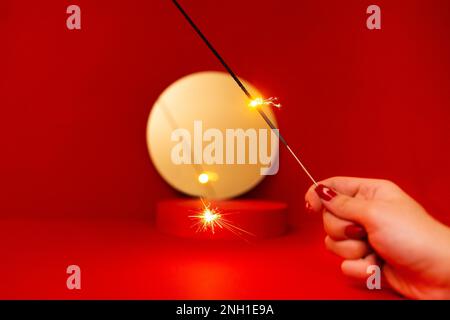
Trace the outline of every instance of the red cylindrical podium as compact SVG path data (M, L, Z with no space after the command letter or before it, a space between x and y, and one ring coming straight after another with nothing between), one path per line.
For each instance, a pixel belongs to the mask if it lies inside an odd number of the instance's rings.
M288 229L287 204L279 202L256 200L230 200L212 201L207 203L209 208L220 215L214 228L214 234L208 225L204 228L199 228L204 221L201 216L205 209L205 205L200 199L173 199L161 201L157 204L156 219L157 228L164 233L181 237L200 239L238 239L243 238L248 240L269 238L283 235Z

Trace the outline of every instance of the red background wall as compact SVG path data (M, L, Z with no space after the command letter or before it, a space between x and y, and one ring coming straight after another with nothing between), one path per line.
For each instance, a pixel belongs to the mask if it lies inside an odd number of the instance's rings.
M65 25L67 1L6 1L0 3L1 42L0 133L1 152L0 163L1 188L0 214L4 216L71 215L144 217L151 214L155 200L174 193L160 178L150 163L145 144L145 125L152 104L167 85L186 74L204 70L221 70L220 66L190 29L169 1L75 1L82 8L82 31L68 31ZM278 114L281 130L319 179L334 175L349 175L387 178L396 181L434 213L445 215L450 161L448 123L450 118L449 71L450 4L446 1L376 1L382 8L382 31L368 31L365 26L367 1L237 1L219 1L196 0L182 2L237 72L269 95L279 96L285 106ZM304 192L309 182L287 153L283 151L280 173L252 192L251 196L287 200L300 220L298 199Z
M150 162L145 144L145 125L153 102L170 83L191 72L223 69L188 26L168 0L94 1L22 1L1 0L0 8L0 218L92 217L106 220L112 218L147 219L152 216L156 200L175 194L159 176ZM253 83L269 96L278 96L285 107L277 113L281 131L318 179L339 175L387 178L395 181L440 219L449 222L448 202L450 163L448 122L450 118L450 2L442 0L375 1L382 9L382 31L368 31L365 25L365 10L373 1L317 1L230 0L224 1L186 0L182 3L239 75ZM303 215L303 195L310 183L283 148L279 175L268 178L247 196L283 200L289 204L292 221L306 234L321 228L319 220ZM82 31L68 31L65 24L67 6L74 3L80 5L82 12Z

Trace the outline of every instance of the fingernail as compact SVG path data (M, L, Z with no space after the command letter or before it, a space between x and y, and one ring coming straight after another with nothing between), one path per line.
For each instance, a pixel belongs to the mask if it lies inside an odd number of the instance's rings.
M350 239L358 240L363 239L367 236L367 233L364 228L358 225L356 225L352 224L347 226L344 231L345 235Z
M305 209L307 213L313 213L313 208L311 204L307 201L305 203Z
M316 193L318 194L320 198L326 201L328 201L335 197L337 194L334 190L321 184L315 188Z

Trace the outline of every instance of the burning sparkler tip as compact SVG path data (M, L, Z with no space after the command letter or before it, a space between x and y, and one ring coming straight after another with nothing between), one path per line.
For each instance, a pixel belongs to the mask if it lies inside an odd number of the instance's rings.
M269 105L277 108L281 108L281 104L278 102L278 98L276 97L272 97L265 99L261 97L257 97L249 102L249 106L252 108L257 108L263 105Z

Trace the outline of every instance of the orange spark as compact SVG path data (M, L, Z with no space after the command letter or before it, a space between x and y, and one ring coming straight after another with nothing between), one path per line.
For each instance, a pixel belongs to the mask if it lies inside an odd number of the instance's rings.
M232 213L225 214L220 212L218 208L212 208L210 203L207 204L202 198L200 198L203 208L198 212L194 215L188 216L193 219L198 221L194 223L193 227L197 227L197 232L205 232L210 231L214 235L216 228L225 229L242 238L246 240L243 236L245 234L254 236L254 235L232 224L232 222L224 217L224 215L228 215Z
M258 97L250 101L249 106L253 108L256 108L263 105L269 105L273 106L277 108L281 108L282 104L278 102L278 98L276 97L270 97L266 99L260 98L262 97Z
M203 206L202 210L197 214L188 217L200 220L194 225L198 227L197 232L203 231L204 232L210 230L214 234L217 227L223 228L220 222L221 218L221 214L215 209L211 209L210 204L207 205L202 199L200 199Z

